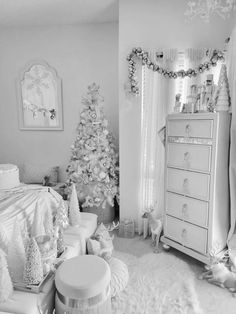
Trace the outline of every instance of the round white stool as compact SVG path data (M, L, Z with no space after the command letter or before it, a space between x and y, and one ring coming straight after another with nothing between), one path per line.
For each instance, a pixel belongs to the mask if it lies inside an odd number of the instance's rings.
M55 281L56 288L57 290L55 304L56 314L111 314L110 283L111 275L109 266L106 261L99 257L94 255L82 255L69 259L62 263L56 272Z

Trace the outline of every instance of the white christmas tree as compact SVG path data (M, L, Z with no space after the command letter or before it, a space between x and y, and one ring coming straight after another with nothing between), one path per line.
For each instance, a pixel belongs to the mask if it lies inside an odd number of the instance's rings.
M12 295L13 291L13 287L11 279L9 273L6 258L5 253L4 251L0 249L0 303L3 302L4 302Z
M62 200L61 200L56 213L55 224L57 226L61 229L66 229L69 223L68 218L68 207L67 203Z
M52 213L50 208L47 208L47 209L44 215L44 224L45 234L48 235L52 236L54 232L53 222L53 218Z
M64 253L65 247L64 238L63 233L61 229L60 228L58 232L57 245L57 254L60 255L63 251Z
M81 220L80 208L79 207L78 198L75 186L75 184L72 184L72 191L70 196L69 205L69 219L70 225L74 226L79 224Z
M216 111L228 111L229 109L230 103L229 84L227 76L227 69L225 64L222 64L219 78L217 91L216 100Z
M118 192L118 155L115 150L115 146L113 142L113 138L107 127L109 122L104 118L103 108L101 104L103 100L99 93L99 87L94 82L88 89L87 95L81 99L84 107L80 115L80 123L78 123L76 140L72 146L72 154L70 163L67 169L69 179L68 180L68 184L75 183L78 196L83 208L95 206L105 208L107 203L112 206L114 205L114 198Z
M37 284L41 282L43 278L43 267L41 259L41 255L36 241L33 237L29 241L26 254L26 261L24 271L24 282L27 284Z
M31 237L35 237L44 235L46 234L43 221L42 211L37 202L34 214L33 221L31 228Z
M12 279L12 281L17 282L22 282L23 280L23 272L25 264L25 250L20 227L18 222L16 218L14 225L14 228L11 241L9 245L8 253L7 258L10 275Z

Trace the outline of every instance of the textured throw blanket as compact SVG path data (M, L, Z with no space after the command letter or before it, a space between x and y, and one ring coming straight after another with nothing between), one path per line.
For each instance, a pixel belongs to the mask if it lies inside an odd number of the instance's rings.
M8 232L8 236L11 236L12 231L14 223L16 217L21 226L26 219L30 226L33 220L34 213L36 206L39 206L42 211L42 216L46 211L49 207L54 214L59 206L61 200L61 196L52 189L38 185L27 185L23 184L19 186L19 187L7 190L0 190L0 221L4 226Z

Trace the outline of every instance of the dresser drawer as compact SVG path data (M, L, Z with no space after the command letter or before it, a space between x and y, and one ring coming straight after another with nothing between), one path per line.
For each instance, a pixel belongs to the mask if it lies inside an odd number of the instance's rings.
M179 193L185 195L199 199L204 200L208 200L209 198L210 179L210 175L188 171L175 169L173 168L167 168L167 185L166 187L168 191Z
M167 147L167 164L168 166L185 168L190 170L205 171L210 171L211 167L211 146L203 145L183 144L169 143Z
M207 227L208 225L208 202L198 200L172 193L168 192L167 191L166 198L166 213L172 216L174 216L185 221L196 224L202 227Z
M176 120L168 120L168 136L176 136L187 137L212 138L213 134L213 120L206 120L200 119L198 120L178 119Z
M184 246L192 249L203 254L206 254L207 240L207 230L202 228L166 215L165 222L164 235L169 238L174 240L174 241L178 242Z

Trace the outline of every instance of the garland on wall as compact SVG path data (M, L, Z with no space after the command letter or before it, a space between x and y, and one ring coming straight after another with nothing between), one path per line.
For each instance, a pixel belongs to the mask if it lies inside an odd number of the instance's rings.
M150 58L148 53L141 48L133 48L131 53L128 55L127 60L129 64L128 68L129 74L128 74L130 85L130 89L131 93L135 95L139 95L139 90L137 78L136 73L136 63L135 59L137 58L141 60L143 65L146 65L150 69L162 75L166 78L174 79L188 77L194 77L206 71L210 70L211 67L216 66L218 61L224 60L224 56L222 51L217 50L213 50L211 58L207 61L198 65L196 68L190 68L187 70L183 70L173 71L163 68L157 64L154 63Z

